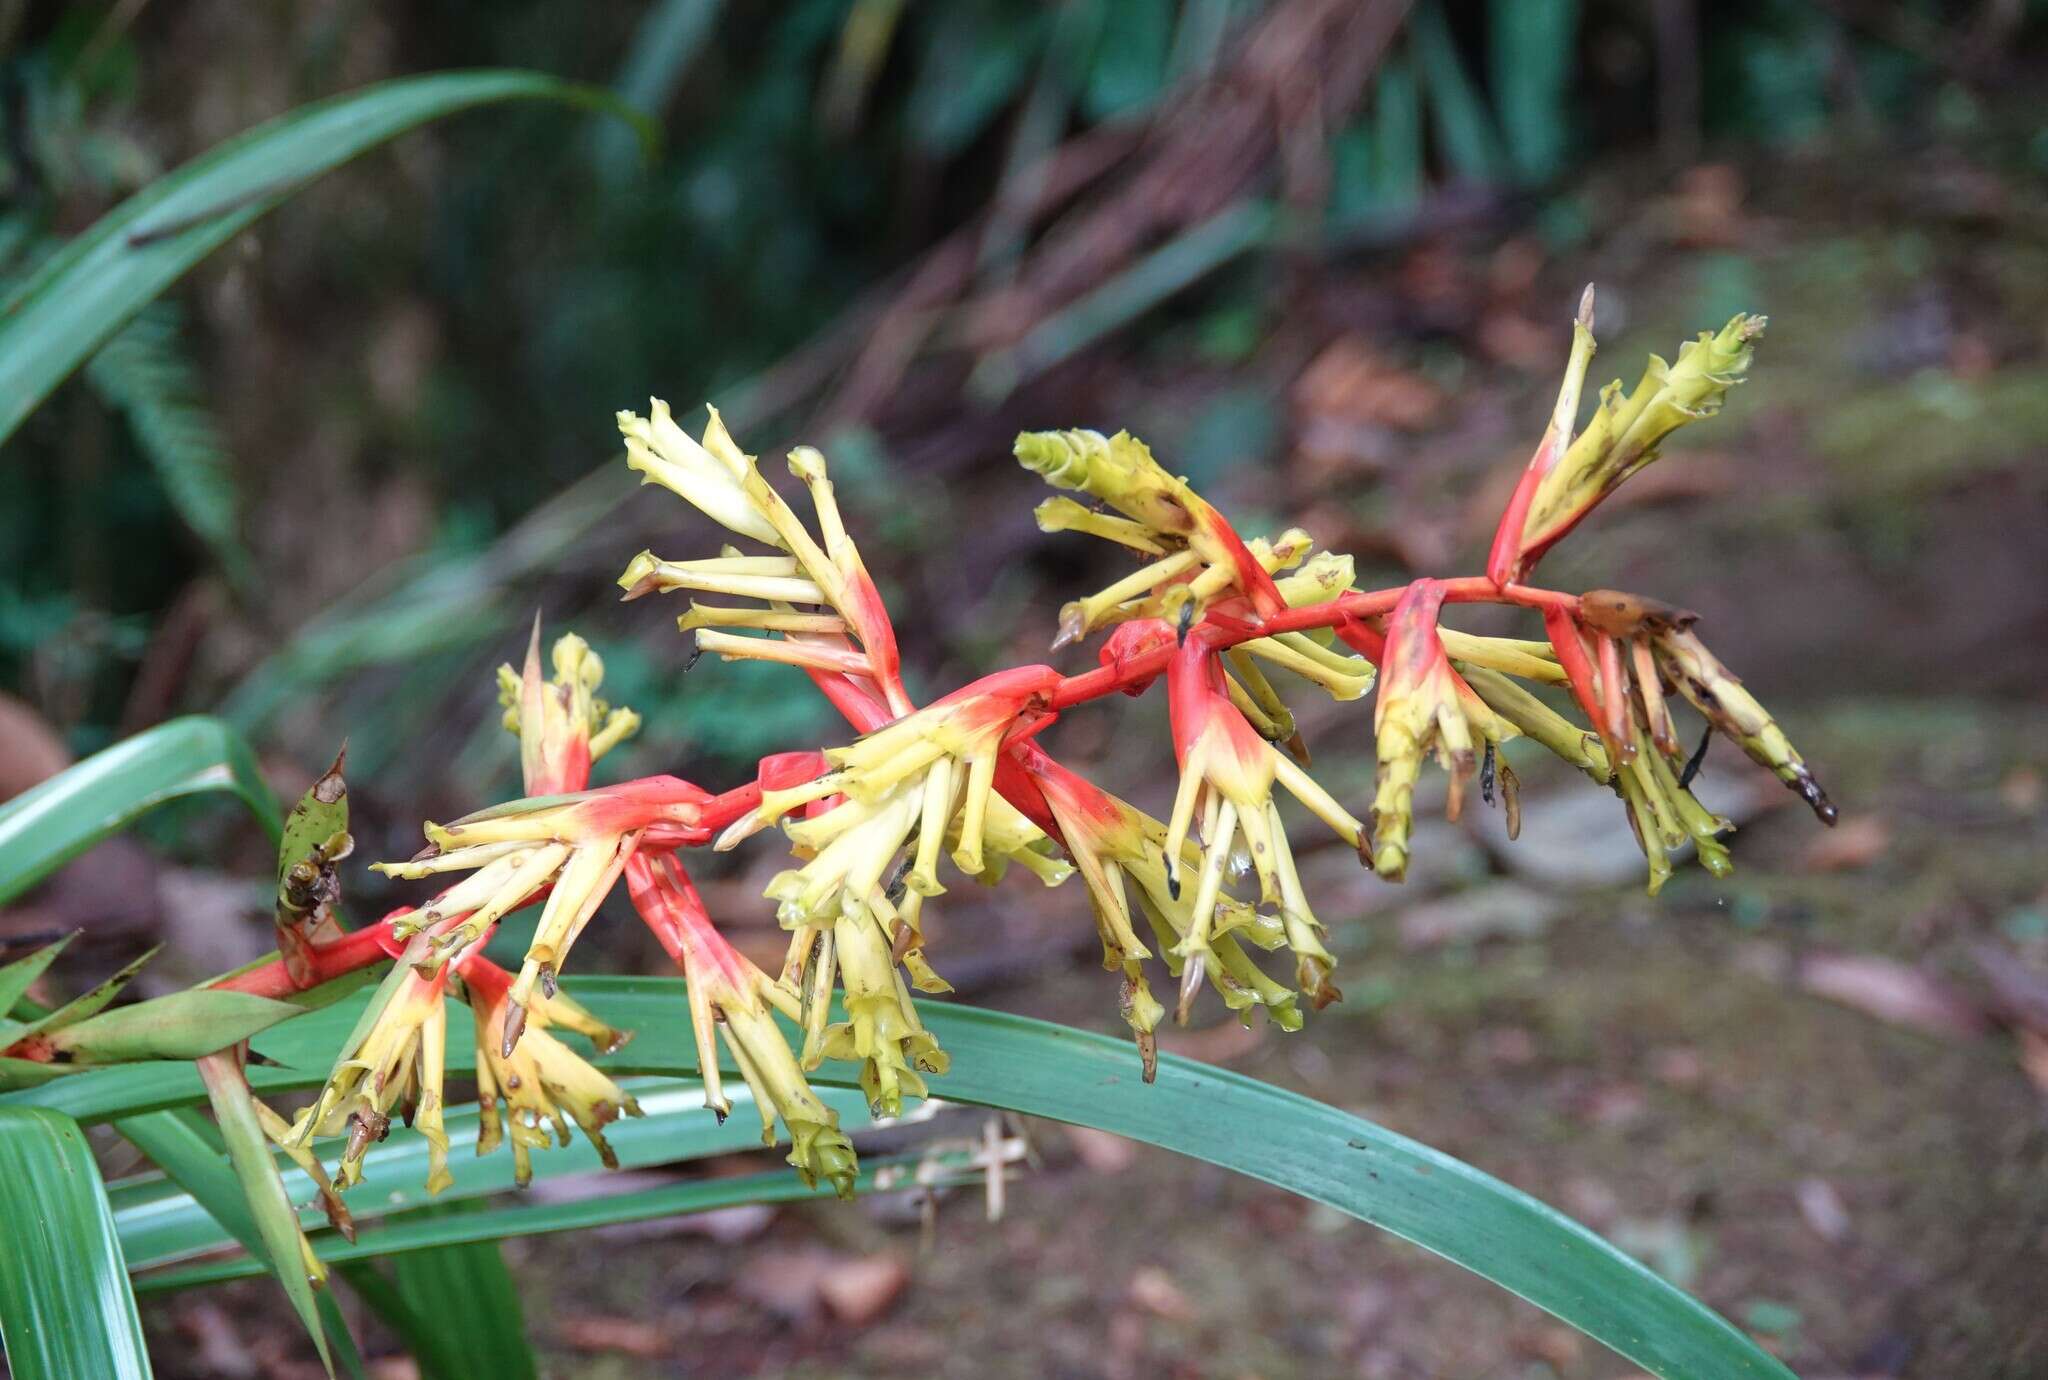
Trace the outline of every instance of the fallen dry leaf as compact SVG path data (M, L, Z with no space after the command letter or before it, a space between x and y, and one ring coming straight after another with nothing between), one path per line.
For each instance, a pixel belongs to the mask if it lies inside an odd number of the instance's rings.
M1488 287L1495 300L1520 300L1526 298L1536 286L1539 275L1548 258L1548 253L1539 237L1524 235L1509 239L1502 243L1489 260L1487 268Z
M1518 310L1502 308L1488 311L1479 324L1477 338L1479 349L1490 359L1525 372L1554 372L1561 351L1569 347L1569 335L1553 326L1540 325Z
M0 801L8 800L69 766L72 758L61 737L37 711L22 700L0 691Z
M1806 1223L1821 1239L1836 1245L1848 1237L1851 1227L1850 1214L1838 1191L1825 1179L1809 1176L1795 1187L1795 1200Z
M1622 1208L1621 1199L1612 1186L1596 1178L1581 1176L1565 1182L1562 1202L1572 1217L1602 1230L1615 1220Z
M732 1278L732 1289L737 1295L792 1323L809 1321L817 1315L821 1304L820 1288L822 1280L841 1258L826 1250L815 1248L802 1250L767 1250L752 1254Z
M1834 828L1814 835L1800 853L1798 864L1802 870L1813 873L1830 873L1856 870L1874 862L1886 852L1892 841L1891 828L1880 815L1853 815Z
M1833 1000L1886 1021L1937 1035L1972 1037L1984 1033L1988 1025L1982 1010L1935 978L1908 964L1875 956L1819 953L1805 956L1798 964L1798 985L1808 993Z
M668 1339L657 1325L635 1318L606 1315L578 1315L561 1319L555 1326L556 1337L564 1345L574 1350L598 1353L616 1353L643 1358L659 1357L669 1349Z
M1578 1333L1568 1327L1555 1324L1540 1324L1516 1337L1515 1348L1522 1354L1545 1363L1553 1370L1563 1372L1576 1367L1583 1357L1583 1343Z
M1193 1305L1164 1269L1154 1266L1144 1266L1133 1272L1127 1290L1127 1297L1134 1306L1165 1320L1179 1322L1192 1321L1195 1316Z
M1647 1109L1647 1100L1643 1089L1635 1084L1617 1082L1600 1085L1586 1094L1580 1108L1581 1114L1593 1124L1609 1127L1627 1126L1641 1119Z
M1987 941L1971 947L1972 956L1992 992L1994 1011L2004 1021L2048 1036L2048 974L2028 965L2006 945Z
M838 1263L825 1273L818 1286L826 1306L838 1321L856 1326L872 1322L891 1306L910 1282L910 1270L906 1263L893 1253L880 1253Z
M1295 402L1306 413L1374 423L1400 430L1421 431L1435 424L1446 402L1442 388L1425 376L1394 364L1357 336L1345 336L1326 348L1309 366L1295 386Z
M1746 229L1742 206L1745 189L1740 171L1728 164L1703 164L1683 171L1668 209L1672 243L1684 248L1730 248L1742 243Z
M2048 1098L2048 1036L2029 1030L2021 1030L2018 1039L2018 1052L2021 1068L2042 1095Z
M1652 1069L1659 1081L1674 1088L1687 1089L1698 1087L1704 1079L1706 1070L1704 1061L1698 1051L1688 1046L1671 1046L1654 1051L1651 1060Z
M1329 344L1311 361L1291 389L1296 447L1293 466L1307 489L1320 491L1336 478L1382 469L1394 455L1394 434L1427 430L1441 419L1446 399L1444 391L1428 377L1393 363L1358 335L1346 335Z
M2030 766L2022 765L2009 770L2000 782L1999 793L2001 801L2016 815L2031 816L2040 810L2048 790L2044 790L2044 778L2040 771Z
M261 1369L232 1317L218 1305L207 1301L194 1301L179 1309L175 1316L178 1328L192 1343L196 1359L206 1374L228 1377L254 1377Z
M1475 1046L1484 1060L1489 1063L1513 1067L1527 1066L1535 1061L1540 1052L1535 1038L1531 1032L1519 1026L1497 1026L1486 1028L1479 1032L1475 1040Z

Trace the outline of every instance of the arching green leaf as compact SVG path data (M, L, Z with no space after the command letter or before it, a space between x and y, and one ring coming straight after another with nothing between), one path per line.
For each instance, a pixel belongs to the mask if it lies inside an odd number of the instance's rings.
M1162 1056L1156 1085L1141 1085L1136 1056L1124 1041L1004 1014L921 1001L920 1017L953 1059L935 1091L950 1101L1007 1109L1106 1130L1211 1162L1297 1193L1401 1236L1498 1283L1667 1379L1787 1380L1791 1373L1725 1320L1595 1234L1538 1201L1471 1166L1338 1109L1221 1069ZM688 1075L697 1072L683 984L672 978L590 978L567 985L603 1019L639 1034L622 1053L599 1060L610 1072ZM145 1065L84 1075L0 1096L0 1103L60 1106L88 1119L191 1099L196 1078L182 1084L174 1067ZM257 1087L309 1087L322 1079L362 1000L354 997L267 1031L253 1042L276 1065L249 1070ZM813 1080L819 1086L851 1086L858 1070L829 1064ZM466 1067L474 1051L450 1047L450 1070Z
M137 192L51 256L0 310L0 441L12 433L45 396L178 277L309 181L377 145L425 122L484 104L513 100L547 100L610 110L644 127L643 118L603 91L522 70L480 70L400 78L301 107L225 142Z

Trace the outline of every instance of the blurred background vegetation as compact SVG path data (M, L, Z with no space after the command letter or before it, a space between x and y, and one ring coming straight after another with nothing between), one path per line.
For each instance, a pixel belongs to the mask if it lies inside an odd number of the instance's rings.
M535 68L613 88L656 118L664 143L644 160L624 128L549 108L458 118L404 138L294 196L130 325L8 441L0 462L0 797L71 757L190 709L217 709L256 737L289 794L347 740L368 856L411 852L418 822L509 793L515 782L489 668L517 655L535 610L603 650L613 699L647 717L618 772L675 770L716 788L755 758L835 731L797 678L766 667L700 667L665 618L614 604L612 579L635 550L701 555L713 539L679 504L634 499L610 416L652 395L717 403L751 451L807 440L830 456L888 598L917 687L941 690L999 661L1042 656L1059 603L1110 569L1087 545L1038 534L1034 482L1006 458L1022 427L1129 426L1254 530L1297 520L1389 581L1472 566L1555 385L1578 288L1600 281L1602 352L1595 373L1632 378L1647 351L1750 308L1773 316L1753 382L1683 455L1552 560L1557 583L1643 588L1689 605L1843 785L1849 849L1814 854L1801 828L1779 818L1733 890L1676 887L1677 956L1608 942L1614 919L1645 913L1619 873L1522 877L1475 842L1411 892L1467 908L1450 947L1388 940L1386 924L1355 926L1351 1021L1302 1047L1519 1088L1482 1127L1435 1122L1413 1084L1349 1084L1297 1056L1215 1048L1485 1163L1504 1123L1550 1156L1517 1181L1566 1195L1582 1142L1639 1195L1609 1219L1820 1374L2038 1374L2039 1312L2029 1323L2002 1279L2039 1280L2048 996L2038 1034L1990 997L1912 1039L2005 1022L2016 1034L1864 1071L1877 1089L1970 1089L1910 1137L1918 1161L1986 1156L1940 1190L1872 1189L1882 1225L1830 1236L1816 1227L1784 1251L1735 1242L1708 1275L1700 1237L1730 1200L1789 1189L1776 1165L1701 1187L1696 1167L1726 1162L1725 1147L1643 1142L1610 1097L1694 1096L1673 1051L1764 1077L1769 1104L1801 1105L1798 1089L1768 1084L1772 1061L1701 1007L1700 972L1799 979L1817 940L1905 966L1889 977L1965 1003L1989 969L2048 960L2039 683L2048 666L2048 7L2035 0L719 0L288 5L0 2L0 284L161 171L278 112L388 76L487 64ZM60 881L0 924L0 945L82 922L110 944L181 934L196 969L233 959L265 934L254 891L261 848L175 815L153 838ZM1555 1354L1506 1305L1474 1302L1470 1337L1388 1332L1386 1296L1324 1300L1350 1321L1299 1372L1258 1350L1193 1341L1156 1296L1090 1375L1180 1357L1178 1374L1605 1374L1597 1357ZM997 900L959 928L961 959L992 999L1088 1021L1110 1018L1107 988L1073 968L1079 912L1042 925ZM1064 749L1141 796L1164 780L1163 738L1114 737L1107 714L1062 727ZM1732 1024L1793 1022L1787 1039L1827 1051L1863 1029L1759 1003ZM1483 917L1568 903L1582 920L1550 937ZM1941 1284L1942 1315L1888 1320L1886 1298ZM1829 1134L1890 1133L1873 1107L1836 1109ZM757 908L745 877L724 883L726 908ZM1352 897L1353 913L1397 919L1384 898Z

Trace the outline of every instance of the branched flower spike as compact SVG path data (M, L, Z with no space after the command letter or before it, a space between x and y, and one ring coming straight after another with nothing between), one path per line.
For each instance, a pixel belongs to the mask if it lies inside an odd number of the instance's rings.
M388 875L412 878L469 871L405 928L408 933L433 931L432 961L441 961L478 941L503 916L547 890L545 907L510 997L520 1007L530 1006L535 988L553 996L560 970L575 942L643 840L667 846L708 837L701 826L702 807L709 798L701 789L672 777L651 777L607 788L524 801L483 811L445 826L427 824L428 849L411 861L375 865ZM467 914L443 928L442 919Z
M722 1117L731 1107L719 1060L738 1066L770 1140L784 1135L799 1175L851 1192L853 1148L805 1077L827 1060L850 1060L877 1115L895 1115L948 1066L910 993L949 990L926 959L923 908L957 873L991 883L1013 863L1053 886L1078 870L1148 1080L1165 1011L1147 975L1156 958L1177 978L1180 1020L1206 985L1249 1022L1255 1010L1289 1031L1338 994L1332 954L1302 883L1279 798L1291 795L1387 882L1405 876L1422 764L1433 757L1450 773L1447 814L1458 819L1474 784L1519 833L1519 768L1537 746L1615 791L1645 851L1653 893L1687 847L1717 876L1730 868L1726 821L1699 803L1677 710L1687 703L1833 822L1836 811L1778 725L1695 634L1692 614L1612 589L1576 595L1529 584L1542 557L1682 426L1714 412L1747 370L1763 318L1740 316L1650 366L1632 392L1609 385L1582 434L1575 425L1594 346L1591 290L1582 303L1556 405L1499 523L1484 572L1362 590L1350 556L1317 548L1306 530L1246 536L1127 432L1041 431L1017 437L1016 458L1062 490L1037 509L1044 530L1097 536L1140 558L1137 570L1061 610L1054 650L1104 632L1093 667L1070 674L1043 664L1000 670L920 707L903 684L895 630L841 513L823 455L804 446L788 452L789 476L809 497L808 521L770 484L713 410L699 440L686 435L663 402L618 417L630 467L716 521L731 540L699 560L635 556L620 579L628 598L682 589L697 597L677 621L702 652L799 668L850 724L849 741L764 757L752 781L718 795L669 775L588 790L589 765L639 722L597 699L602 663L578 638L560 639L544 681L537 629L521 673L500 672L507 726L519 733L527 796L427 830L426 850L383 871L445 885L421 910L393 915L353 962L399 959L320 1096L285 1139L347 1132L339 1179L351 1183L394 1110L412 1108L444 1174L439 1118L446 994L467 998L477 1013L484 1150L509 1137L523 1182L530 1152L579 1124L604 1153L604 1124L635 1106L620 1087L556 1036L569 1029L609 1050L622 1038L556 988L561 965L620 877L641 916L686 976L707 1104ZM1154 819L1048 755L1038 735L1060 716L1116 693L1143 695L1165 680L1179 783L1168 819ZM766 974L721 937L676 854L689 847L733 848L779 836L794 858L765 888L790 941L781 973ZM1342 704L1374 694L1375 780L1369 827L1317 781L1288 695L1302 683ZM503 914L544 900L534 941L515 976L478 952ZM1515 611L1542 637L1475 636L1444 621L1474 602ZM326 972L338 944L309 938L293 972ZM1293 983L1266 973L1253 955L1285 948Z
M1213 600L1229 592L1243 597L1257 613L1270 615L1285 607L1266 562L1291 566L1308 549L1304 533L1298 546L1283 539L1284 550L1266 549L1264 561L1240 537L1223 516L1184 481L1161 468L1145 444L1125 431L1107 438L1092 430L1029 433L1019 437L1014 451L1019 461L1057 487L1079 490L1119 511L1124 519L1075 518L1072 500L1054 500L1039 509L1040 524L1048 530L1083 529L1141 550L1165 553L1133 578L1063 611L1056 649L1081 638L1100 621L1091 605L1113 606L1150 592L1165 601L1161 616L1192 621Z
M1281 1029L1296 1030L1303 1024L1295 990L1267 975L1243 948L1246 942L1266 951L1287 944L1295 950L1303 991L1326 1002L1339 996L1327 977L1331 961L1312 916L1290 925L1236 898L1229 884L1220 885L1208 917L1204 965L1190 966L1183 957L1183 945L1196 931L1197 891L1174 880L1199 871L1203 855L1189 843L1182 845L1169 875L1167 825L1094 786L1041 752L1030 752L1025 768L1051 811L1065 847L1083 877L1104 950L1104 967L1123 974L1121 1011L1139 1044L1146 1082L1156 1071L1156 1028L1166 1012L1151 990L1142 962L1153 953L1135 931L1131 906L1134 897L1172 973L1193 987L1202 977L1249 1026L1253 1010L1263 1010ZM1183 987L1183 1011L1190 990Z
M614 708L595 695L603 680L603 662L582 638L570 633L557 640L552 650L553 682L543 680L540 656L540 621L536 618L522 672L515 674L509 665L499 667L500 702L505 706L504 727L520 739L523 782L529 796L580 790L587 784L593 763L640 728L640 715L627 708Z

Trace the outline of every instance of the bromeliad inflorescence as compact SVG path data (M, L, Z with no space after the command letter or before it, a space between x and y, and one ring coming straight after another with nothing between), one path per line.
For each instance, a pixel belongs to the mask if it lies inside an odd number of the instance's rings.
M1139 556L1137 570L1061 610L1054 652L1105 631L1094 668L1068 674L1046 664L1004 669L920 706L904 685L893 623L839 510L824 456L800 446L787 460L812 509L808 521L774 488L717 415L692 439L662 403L618 416L630 467L720 523L736 543L699 559L636 555L620 578L628 599L680 590L692 596L678 623L700 654L783 663L803 673L852 726L851 742L763 758L753 780L719 794L665 774L591 789L590 766L639 722L598 700L603 665L577 637L561 638L544 679L537 626L522 671L499 673L529 795L426 830L426 848L381 870L444 888L363 932L303 935L291 956L220 985L275 996L387 958L396 962L311 1108L270 1131L306 1164L314 1135L345 1134L338 1182L350 1185L395 1112L415 1119L434 1146L433 1185L445 1177L441 1113L450 997L473 1009L483 1151L509 1138L525 1179L529 1154L577 1124L603 1152L605 1123L638 1110L629 1094L561 1037L573 1032L606 1054L624 1040L557 986L574 944L618 884L686 977L707 1106L726 1115L721 1057L748 1083L768 1142L784 1139L804 1181L852 1191L854 1150L806 1079L828 1061L849 1061L878 1115L923 1096L948 1063L910 994L949 990L926 950L923 911L961 877L989 883L1014 864L1053 887L1078 870L1149 1081L1165 1009L1147 975L1156 960L1177 978L1180 1019L1206 985L1249 1022L1255 1008L1286 1030L1340 995L1281 810L1291 798L1389 882L1404 877L1421 770L1432 758L1449 773L1447 812L1455 819L1477 785L1517 833L1522 802L1507 747L1524 738L1614 791L1647 856L1652 893L1687 846L1717 875L1728 870L1727 822L1700 803L1673 701L1684 700L1833 823L1836 811L1775 722L1699 639L1693 614L1613 589L1574 595L1528 584L1542 556L1685 424L1714 412L1746 372L1764 320L1743 315L1651 364L1633 391L1607 387L1583 432L1575 425L1594 342L1589 288L1554 412L1497 528L1484 573L1361 590L1351 561L1298 530L1248 538L1133 437L1074 430L1020 435L1015 457L1063 491L1037 509L1042 528L1098 536ZM1142 694L1164 678L1180 781L1167 819L1154 818L1055 760L1038 738L1060 716L1114 692ZM774 831L794 856L764 892L789 940L779 972L764 971L722 937L682 862L688 848L732 849ZM1317 780L1287 692L1300 683L1340 703L1375 694L1376 783L1360 814ZM1464 604L1505 605L1541 622L1541 638L1480 637L1442 623ZM542 916L516 973L482 955L503 916L539 901ZM1259 955L1284 950L1292 966L1269 972Z

